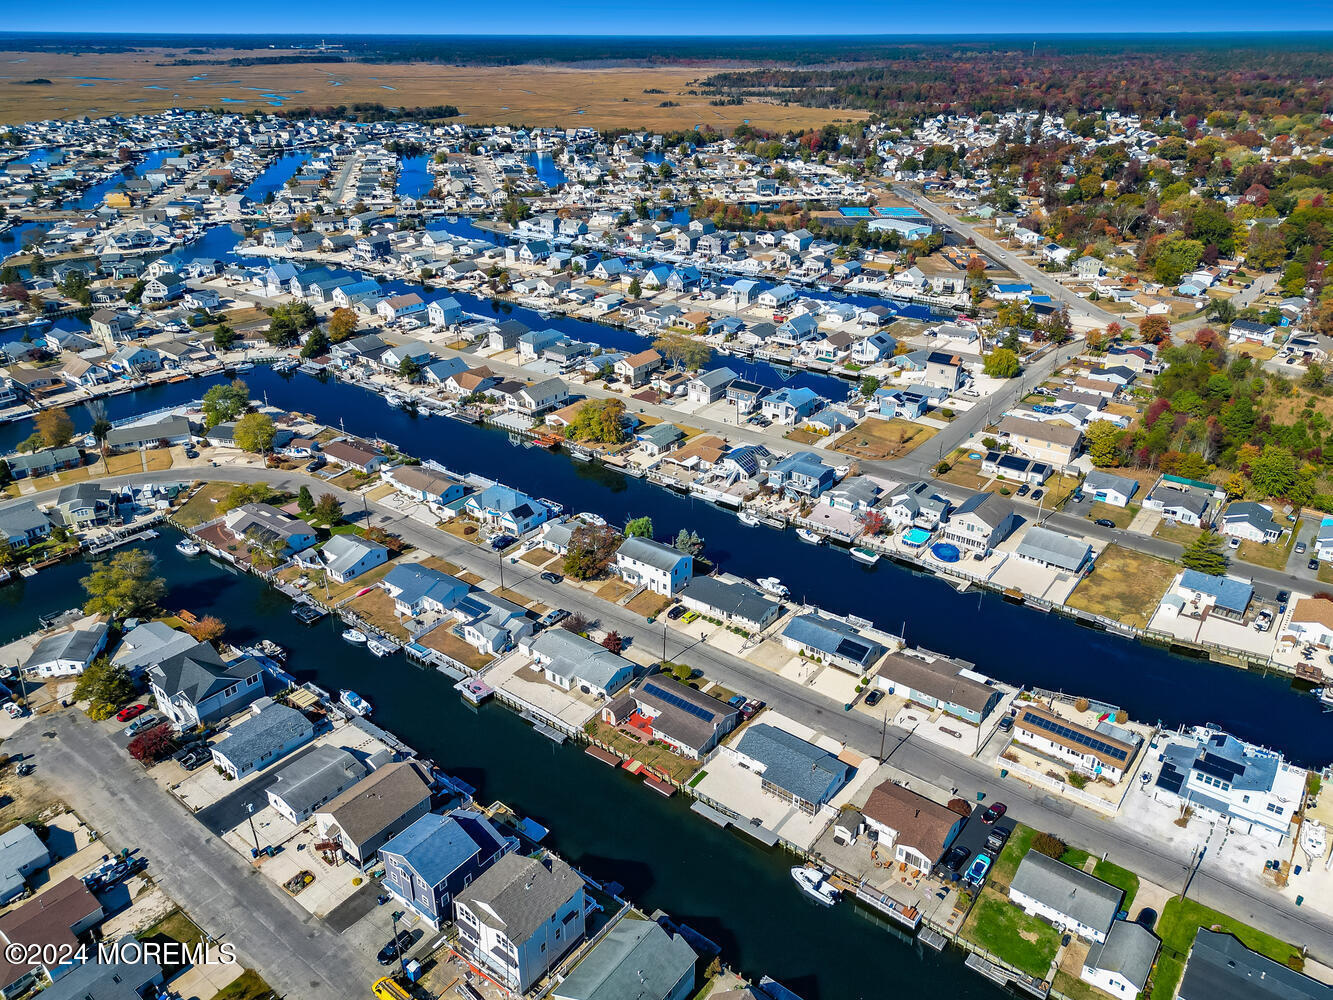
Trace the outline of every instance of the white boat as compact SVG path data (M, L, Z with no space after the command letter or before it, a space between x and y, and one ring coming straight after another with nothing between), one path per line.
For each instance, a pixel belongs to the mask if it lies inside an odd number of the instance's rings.
M342 632L341 636L343 640L353 644L365 644L367 641L367 636L362 632L356 629L347 629Z
M372 638L367 640L367 649L374 655L378 657L387 657L399 651L401 647L395 644L379 639Z
M777 577L769 577L767 578L762 578L757 581L760 587L767 592L775 595L779 597L785 597L789 596L789 590Z
M401 408L405 403L405 398L397 393L391 392L386 392L383 397L385 402L390 406L396 408Z
M589 525L600 527L607 524L606 520L597 514L589 512L583 512L575 515L575 518Z
M195 556L200 554L201 548L197 543L187 537L176 544L176 550L183 555L190 556Z
M749 527L759 526L761 522L759 517L747 511L743 511L737 516L740 523Z
M838 899L841 892L829 882L821 871L815 868L797 866L790 869L792 878L807 895L824 905L833 905Z
M855 547L850 550L851 557L857 561L867 565L875 565L881 558L880 553L865 547Z
M339 701L344 708L353 713L360 716L369 716L373 710L370 703L349 689L341 690Z
M810 529L804 528L797 528L796 533L800 540L809 544L817 545L821 545L825 543L825 538L821 535Z
M1311 864L1323 860L1327 849L1327 840L1325 827L1319 822L1307 819L1301 824L1300 846L1310 858Z
M244 361L234 365L234 370L238 372L243 372L251 370L255 367L252 362Z
M1312 692L1324 706L1333 707L1333 685L1321 688L1315 689Z

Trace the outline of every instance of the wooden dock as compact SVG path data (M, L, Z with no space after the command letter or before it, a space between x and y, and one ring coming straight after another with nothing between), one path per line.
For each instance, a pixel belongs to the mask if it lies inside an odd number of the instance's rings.
M590 744L585 749L585 754L611 767L616 768L620 767L621 759L614 754L600 747Z

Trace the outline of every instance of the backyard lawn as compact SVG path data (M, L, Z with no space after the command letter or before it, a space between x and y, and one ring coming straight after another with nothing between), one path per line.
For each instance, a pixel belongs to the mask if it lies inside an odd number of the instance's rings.
M701 762L674 753L662 745L648 745L647 739L639 740L599 720L595 720L594 737L619 752L663 772L677 782L688 782L695 773Z
M218 517L217 502L227 495L236 484L225 482L211 482L204 485L187 500L175 513L175 520L187 527L194 527Z
M1055 927L1025 913L993 889L987 888L982 893L963 927L963 935L1005 962L1042 980L1046 979L1060 943L1060 934Z
M1079 583L1066 603L1071 607L1118 620L1125 624L1140 627L1146 626L1178 570L1173 563L1111 544L1096 559L1095 570Z
M1187 546L1196 540L1202 532L1200 528L1182 524L1163 519L1153 533L1153 537L1177 543L1183 546Z
M1093 503L1087 517L1092 520L1104 519L1111 520L1118 529L1126 529L1139 510L1139 506L1132 504L1125 507L1119 507L1098 501Z

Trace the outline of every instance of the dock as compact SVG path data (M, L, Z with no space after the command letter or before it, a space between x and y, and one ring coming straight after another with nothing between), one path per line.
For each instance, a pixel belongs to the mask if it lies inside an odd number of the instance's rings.
M667 798L672 797L676 792L676 788L668 782L651 775L645 775L644 780L645 785Z
M921 942L936 952L942 952L948 942L946 938L935 930L927 927L922 929L919 933L918 938Z
M613 768L618 768L621 762L620 758L614 754L600 747L590 744L585 749L585 754Z

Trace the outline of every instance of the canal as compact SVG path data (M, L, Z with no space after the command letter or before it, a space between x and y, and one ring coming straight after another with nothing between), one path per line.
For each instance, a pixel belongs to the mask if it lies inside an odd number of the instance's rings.
M577 746L555 746L507 710L491 704L475 710L461 701L445 675L409 665L401 656L381 660L342 642L332 618L306 629L289 614L289 600L256 579L203 558L187 559L174 550L174 531L148 544L168 585L167 610L214 614L229 625L228 641L243 643L268 637L291 651L288 667L301 681L312 680L332 693L351 686L375 705L374 721L477 788L481 803L500 799L551 829L549 845L596 879L620 881L630 899L649 911L660 907L720 944L724 962L752 976L770 974L809 1000L868 1000L895 991L935 990L963 1000L999 1000L1000 990L964 968L957 952L939 955L903 938L864 909L849 903L826 910L800 896L788 873L792 856L760 845L691 814L684 796L664 799L624 773L594 761ZM36 615L65 608L76 599L86 563L68 562L0 591L0 630L5 642L36 627Z
M684 527L696 531L706 540L706 554L723 569L751 579L775 575L785 582L794 596L835 612L857 614L913 643L972 661L983 672L1002 681L1073 692L1121 706L1136 720L1176 725L1213 722L1244 739L1277 748L1299 763L1318 767L1328 763L1333 742L1333 714L1322 714L1317 699L1295 690L1283 675L1263 675L1184 656L1078 625L1068 618L1009 603L996 594L958 593L949 583L884 560L872 568L854 562L840 548L802 544L793 532L742 526L732 513L595 464L577 463L560 454L512 444L505 433L439 417L420 418L387 406L380 397L354 385L297 374L283 376L262 365L244 375L253 395L283 408L311 413L321 421L367 437L380 437L421 458L434 459L458 471L486 475L529 493L562 501L571 511L594 510L616 525L641 514L653 517L656 537L668 538ZM161 386L107 400L109 419L197 399L217 378ZM32 431L28 421L0 427L0 448L9 450ZM82 407L70 411L79 430L91 427L91 415Z

